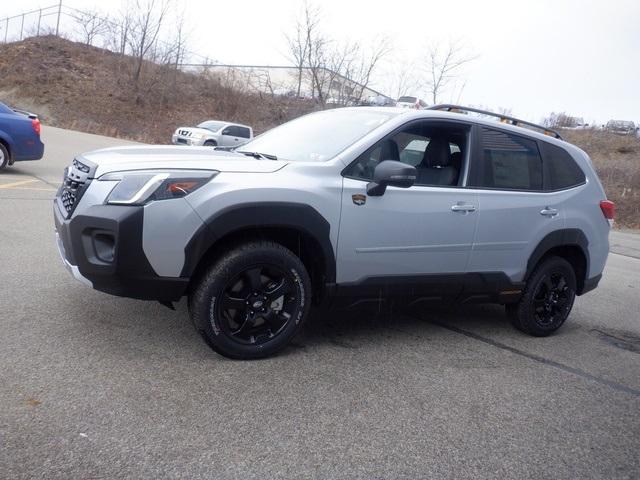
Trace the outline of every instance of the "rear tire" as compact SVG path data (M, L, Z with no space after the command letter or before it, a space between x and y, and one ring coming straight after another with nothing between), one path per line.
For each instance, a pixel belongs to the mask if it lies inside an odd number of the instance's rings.
M534 270L526 284L523 295L518 304L506 305L506 310L512 324L518 329L531 335L540 337L549 335L562 326L571 311L576 296L576 277L572 265L561 257L552 256L542 261Z
M0 144L0 171L4 170L10 163L10 158L9 153L6 147L1 143Z
M253 359L267 357L285 348L300 329L308 314L311 301L311 282L304 266L298 257L281 245L270 241L253 241L240 246L219 257L201 276L189 297L189 309L194 325L212 349L223 356L234 359Z

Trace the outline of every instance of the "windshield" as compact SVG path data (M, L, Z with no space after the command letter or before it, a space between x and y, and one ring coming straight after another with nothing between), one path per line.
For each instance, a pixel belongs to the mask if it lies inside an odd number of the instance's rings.
M225 124L221 122L210 121L206 121L196 126L199 128L202 128L207 129L213 132L215 132L221 129Z
M418 100L417 99L416 97L407 96L403 96L398 99L398 102L405 103L414 103Z
M308 161L319 162L331 159L361 138L397 114L391 111L387 112L375 111L365 108L360 109L334 109L315 113L301 117L268 131L242 146L242 150L274 155L279 159L294 161Z

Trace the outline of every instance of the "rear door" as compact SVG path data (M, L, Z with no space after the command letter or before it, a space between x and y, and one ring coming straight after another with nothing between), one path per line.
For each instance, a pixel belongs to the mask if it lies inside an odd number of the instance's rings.
M226 146L235 146L241 143L239 135L238 126L231 125L224 128L221 133L220 141L221 145Z
M514 281L521 281L526 273L527 261L533 250L548 233L564 228L564 216L561 205L565 195L561 192L544 192L543 187L543 164L538 142L528 137L503 130L483 127L478 127L479 136L476 148L478 161L470 173L469 186L478 193L478 224L469 263L469 272L504 272Z
M227 146L236 146L247 142L251 136L249 128L235 125L231 125L223 129L221 139L222 145Z

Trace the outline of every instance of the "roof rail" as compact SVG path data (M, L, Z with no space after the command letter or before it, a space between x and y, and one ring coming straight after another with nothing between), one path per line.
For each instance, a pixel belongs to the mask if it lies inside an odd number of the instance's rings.
M500 122L510 124L516 126L525 126L542 131L546 135L552 136L555 138L562 140L561 135L556 131L543 126L506 115L489 111L474 108L451 104L437 104L439 105L434 105L427 108L429 110L442 110L450 112L464 113L465 112L471 112L494 117L499 118Z

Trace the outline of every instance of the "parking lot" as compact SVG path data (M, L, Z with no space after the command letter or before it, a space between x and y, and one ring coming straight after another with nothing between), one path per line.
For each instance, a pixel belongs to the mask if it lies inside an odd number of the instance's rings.
M475 306L414 311L315 312L305 333L292 346L275 358L249 362L230 361L212 352L191 326L183 300L174 312L158 304L118 298L99 293L73 280L62 265L54 241L51 202L65 166L81 151L125 143L121 140L44 127L45 159L17 164L0 175L0 329L0 478L385 478L640 478L640 234L613 233L612 250L600 288L578 300L566 326L549 338L530 338L513 329L498 306Z

